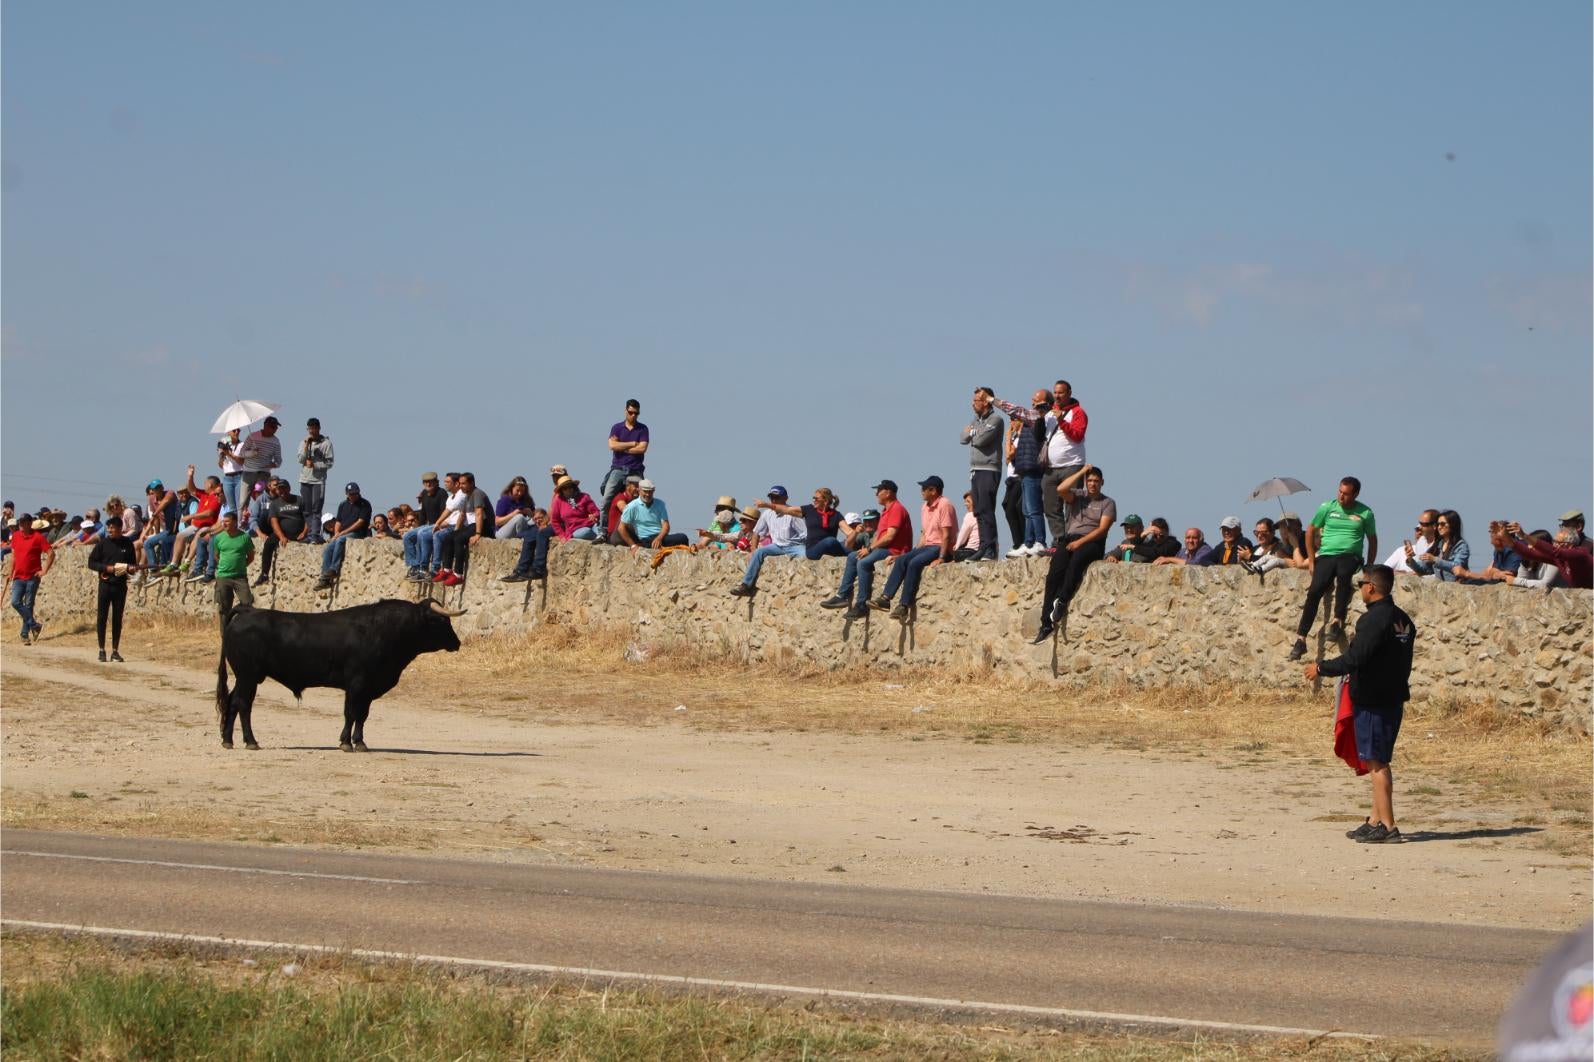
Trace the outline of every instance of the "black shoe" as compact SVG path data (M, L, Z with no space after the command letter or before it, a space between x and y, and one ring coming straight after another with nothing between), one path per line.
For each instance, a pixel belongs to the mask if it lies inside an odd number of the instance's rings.
M879 611L889 611L892 606L891 598L881 595L870 599L867 603L867 607Z
M1330 622L1326 630L1326 635L1329 640L1340 640L1343 636L1343 623L1337 619Z
M255 587L260 587L266 585L269 580L269 577L265 575L261 575L251 584Z
M530 574L531 581L545 581L548 574L546 568L533 568Z
M868 608L861 606L853 606L844 614L844 618L851 620L857 620L865 618L869 613Z
M1066 618L1068 610L1068 603L1061 601L1056 601L1053 606L1050 619L1050 625L1053 626L1061 625Z
M1303 638L1298 638L1291 650L1288 658L1293 661L1299 660L1305 656L1307 652L1307 644Z
M518 572L511 573L500 580L507 583L517 583L529 581L530 576L526 574Z
M906 621L909 617L910 610L911 606L904 604L900 604L890 611L890 618L902 621Z
M734 597L747 598L753 597L756 593L755 587L746 583L739 583L730 591L730 595Z
M119 651L113 649L110 655L111 662L121 663L125 662Z
M98 661L102 663L107 662L107 656L105 651L102 648L98 653Z
M31 641L36 644L43 629L43 624L39 622L35 622L32 628L31 637Z
M320 591L330 589L333 584L333 580L329 577L323 576L316 583L313 588L314 591Z
M1373 831L1374 825L1369 817L1364 822L1354 829L1346 832L1346 837L1354 841L1360 841Z
M824 600L820 603L820 607L833 610L847 608L849 604L849 600L847 598L837 595Z
M1030 644L1035 645L1041 644L1052 638L1054 633L1054 628L1048 624L1041 626L1036 635L1032 640Z
M1372 826L1371 830L1365 835L1357 839L1358 843L1376 844L1395 843L1403 843L1404 839L1397 828L1389 829L1381 823Z

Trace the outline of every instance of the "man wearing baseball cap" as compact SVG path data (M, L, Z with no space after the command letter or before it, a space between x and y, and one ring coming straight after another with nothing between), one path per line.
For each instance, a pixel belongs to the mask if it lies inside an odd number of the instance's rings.
M267 416L261 428L248 436L239 451L239 459L243 468L243 483L251 493L255 483L264 481L270 478L273 470L279 468L282 462L281 441L275 437L280 423L275 416Z
M806 525L800 515L793 515L789 511L787 488L779 484L769 487L767 499L756 502L756 508L762 510L753 532L754 540L761 541L766 534L770 539L770 544L754 550L741 582L731 590L731 596L751 598L756 592L756 585L761 566L766 558L775 556L802 557L806 556Z
M848 608L846 618L852 621L867 616L875 565L884 560L897 558L908 550L912 540L911 520L905 508L897 499L897 485L893 480L883 479L873 487L881 510L877 527L870 546L848 554L841 581L834 596L820 603L826 609ZM857 587L856 602L851 596L855 582Z
M944 482L938 475L931 475L919 483L923 500L921 511L921 535L918 547L900 556L894 564L881 595L868 600L868 607L882 611L890 609L892 618L906 620L915 604L918 586L923 570L951 559L958 529L955 507L943 496ZM892 609L892 599L899 587L903 592L902 602Z
M34 517L26 512L17 516L18 526L11 536L13 563L11 586L11 605L22 619L21 636L25 645L36 641L43 627L34 615L34 605L40 581L53 565L54 553L48 538L41 532L34 530Z
M322 573L314 589L318 591L330 588L340 574L348 540L352 538L369 538L372 513L371 503L361 496L360 487L356 482L349 482L345 488L345 499L339 506L332 528L332 535L323 548Z

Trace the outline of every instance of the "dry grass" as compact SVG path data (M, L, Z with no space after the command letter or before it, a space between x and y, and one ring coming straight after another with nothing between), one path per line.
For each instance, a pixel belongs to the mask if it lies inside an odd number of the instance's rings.
M631 634L625 630L545 623L525 632L470 639L457 654L430 654L414 662L394 696L441 704L459 703L463 689L473 708L545 724L601 722L634 726L682 724L706 729L893 734L914 740L1053 741L1140 751L1153 755L1212 760L1225 767L1294 761L1323 765L1330 755L1331 708L1327 691L1314 696L1306 685L1282 690L1221 684L1147 689L1109 685L1073 687L979 671L915 673L857 667L833 669L824 662L796 657L749 663L703 647L669 643L644 646L645 658L637 661ZM1415 702L1408 707L1400 747L1401 768L1416 802L1427 798L1420 786L1482 798L1477 803L1520 802L1558 829L1548 843L1560 855L1587 856L1591 848L1590 740L1552 732L1540 720L1500 711L1488 704L1447 700ZM216 632L208 619L142 617L124 641L141 657L206 670L215 665ZM82 631L60 636L68 643L89 641Z
M293 955L10 932L1 937L9 1054L18 1057L101 1057L181 1051L196 1057L343 1057L345 1045L325 1040L360 1015L388 1017L359 1032L360 1056L432 1058L531 1056L566 1059L748 1058L993 1059L1262 1059L1304 1057L1329 1060L1454 1059L1474 1056L1394 1041L1163 1037L1031 1024L961 1023L939 1016L744 996L710 996L455 971L404 963L371 963L336 954Z

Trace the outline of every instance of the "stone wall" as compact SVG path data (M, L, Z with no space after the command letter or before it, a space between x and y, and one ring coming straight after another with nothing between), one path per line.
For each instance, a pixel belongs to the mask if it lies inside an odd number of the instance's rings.
M391 597L437 596L468 613L454 622L463 637L547 621L629 628L642 644L689 642L741 659L806 658L832 666L984 668L1072 684L1176 685L1231 682L1300 687L1300 667L1286 658L1306 586L1306 573L1285 571L1259 578L1237 569L1095 564L1079 590L1063 635L1044 645L1027 644L1037 627L1045 558L938 567L925 573L915 621L904 625L879 612L855 623L817 605L839 582L842 560L803 561L777 557L763 566L758 596L749 601L727 595L743 573L743 560L721 552L674 553L653 569L649 553L572 542L553 549L548 583L500 583L516 562L518 543L478 543L467 584L450 590L407 583L397 541L351 542L339 588L331 595L312 592L321 551L305 545L281 550L274 582L257 591L257 607L316 611ZM1395 597L1420 626L1413 687L1417 699L1443 697L1489 701L1511 711L1540 715L1569 730L1589 732L1594 596L1589 591L1526 591L1505 586L1467 587L1402 576ZM84 568L87 549L71 549L43 586L39 603L44 619L93 612L93 575ZM130 617L147 608L202 616L215 611L208 586L166 579L130 595Z

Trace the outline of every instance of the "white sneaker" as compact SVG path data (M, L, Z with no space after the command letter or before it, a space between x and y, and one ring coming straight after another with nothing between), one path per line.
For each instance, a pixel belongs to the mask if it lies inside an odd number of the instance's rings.
M1020 545L1007 552L1005 556L1010 559L1026 558L1031 555L1027 547Z
M1037 543L1032 546L1028 547L1028 556L1033 557L1041 556L1046 554L1047 548L1043 543Z

